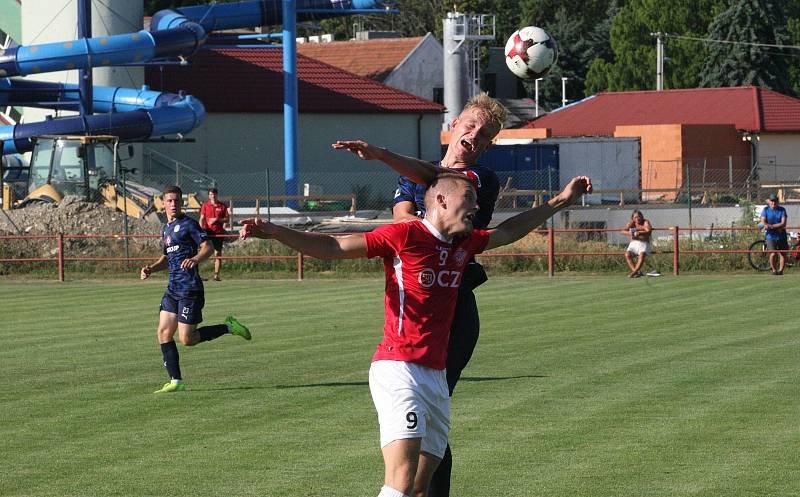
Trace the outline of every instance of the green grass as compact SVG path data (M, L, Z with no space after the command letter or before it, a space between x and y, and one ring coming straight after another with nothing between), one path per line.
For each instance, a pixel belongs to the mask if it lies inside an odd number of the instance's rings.
M154 331L164 280L149 281L0 282L3 317L0 346L0 496L263 496L376 496L383 480L376 420L367 385L367 369L382 323L382 280L230 281L207 285L206 324L214 324L231 312L254 331L252 343L230 336L192 348L180 346L182 369L190 390L184 394L152 395L166 379ZM753 274L630 280L624 277L495 277L477 290L482 320L482 339L453 399L454 497L541 496L628 496L787 497L800 495L800 405L797 318L790 309L797 296L797 277Z

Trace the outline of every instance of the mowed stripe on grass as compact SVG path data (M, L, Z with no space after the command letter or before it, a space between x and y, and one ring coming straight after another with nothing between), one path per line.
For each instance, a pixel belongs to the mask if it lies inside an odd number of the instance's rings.
M377 280L231 281L207 285L205 324L215 324L232 313L253 330L252 343L230 336L191 348L180 346L181 364L190 391L159 397L150 393L166 380L154 332L164 281L0 283L5 319L0 360L5 386L0 393L0 495L18 496L114 495L341 496L377 494L382 478L376 419L367 387L367 368L382 328L382 281ZM800 440L796 319L786 307L773 316L765 312L771 305L788 306L795 292L794 276L725 275L634 280L618 277L494 278L477 290L482 322L481 341L453 399L454 495L506 496L705 496L800 495Z

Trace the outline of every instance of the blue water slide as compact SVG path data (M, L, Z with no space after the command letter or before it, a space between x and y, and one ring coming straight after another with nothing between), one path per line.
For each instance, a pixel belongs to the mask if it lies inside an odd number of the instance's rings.
M70 41L15 47L0 51L0 104L51 108L65 110L77 110L79 98L77 85L41 82L11 77L58 71L147 62L168 57L191 55L205 43L210 33L216 30L281 24L282 18L282 0L263 0L257 1L184 7L157 12L152 18L150 29L127 34L81 39ZM94 111L106 113L88 116L74 116L12 126L0 126L0 139L3 143L3 154L27 152L32 148L31 137L60 134L107 134L119 136L122 140L138 140L178 133L188 133L203 122L205 111L201 102L191 96L151 91L146 88L139 90L115 87L93 87ZM298 0L297 16L300 20L350 14L356 9L373 9L384 4L378 0Z

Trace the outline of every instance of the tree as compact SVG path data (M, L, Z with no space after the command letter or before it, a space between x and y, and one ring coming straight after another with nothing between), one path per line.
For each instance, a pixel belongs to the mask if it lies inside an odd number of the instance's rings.
M787 27L791 40L791 44L795 46L800 46L800 2L796 2L787 8ZM789 68L789 75L794 95L800 95L800 52L795 50L792 57L786 59L791 62Z
M433 33L438 39L442 39L442 21L450 7L445 7L443 0L400 0L395 3L395 8L399 10L399 14L373 14L339 17L321 20L319 24L322 31L328 33L333 33L336 40L343 40L355 37L355 31L359 29L383 31L396 31L405 37L422 36L429 32Z
M621 7L612 24L610 32L610 41L613 57L595 60L588 72L586 86L589 93L606 90L615 91L650 89L655 87L656 61L654 32L701 38L706 35L708 26L716 14L726 7L726 0L632 0ZM696 87L705 58L705 46L691 40L669 37L665 47L667 62L665 66L665 88L677 88Z
M559 47L559 59L551 73L540 82L539 104L545 109L553 109L562 105L562 78L567 78L566 87L566 98L571 101L585 98L585 78L591 62L609 51L608 36L599 33L607 18L610 4L615 4L614 0L592 0L588 1L522 0L519 5L521 12L519 26L533 25L541 27L554 37ZM529 95L534 96L535 81L525 81L525 88Z
M752 85L769 88L784 94L794 94L789 76L787 51L778 48L750 45L746 43L775 44L780 45L789 44L790 39L786 23L786 14L781 6L769 0L735 0L730 7L714 19L709 29L709 39L727 41L734 43L711 43L700 86L709 87Z

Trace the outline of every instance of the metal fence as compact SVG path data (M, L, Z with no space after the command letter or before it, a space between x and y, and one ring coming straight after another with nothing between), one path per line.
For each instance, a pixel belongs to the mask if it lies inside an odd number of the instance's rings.
M627 177L618 180L625 184L615 184L614 164L606 164L600 169L595 165L587 165L587 170L599 171L597 181L603 190L587 198L586 202L592 204L625 203L670 203L692 201L735 205L743 200L756 201L781 188L787 197L794 197L793 182L800 190L800 165L778 164L771 158L763 158L753 166L750 156L716 156L666 161L650 161L642 166L639 178ZM202 199L210 186L217 186L222 197L265 197L285 195L287 191L283 167L244 172L205 174L155 151L145 149L143 169L145 183L157 187L178 183L186 192L198 193ZM365 171L300 170L295 181L296 193L304 196L354 195L359 210L386 210L391 207L399 175L383 164L373 160ZM496 170L502 191L500 208L516 208L530 206L564 187L559 169L538 170ZM313 209L339 211L349 208L336 201L305 204Z
M0 276L11 274L36 274L64 281L68 272L97 274L126 272L135 274L140 267L160 254L158 235L97 235L58 234L31 236L0 236ZM557 229L549 228L534 233L510 246L492 250L477 257L493 274L515 272L544 272L552 277L558 272L613 272L624 267L624 245L610 241L621 229L564 228ZM676 227L655 229L651 267L678 275L684 270L698 271L769 270L764 262L770 252L766 251L759 232L752 227L710 228ZM380 261L320 261L297 253L274 241L255 240L233 244L224 253L226 271L251 275L258 270L292 271L302 280L308 268L327 273L340 270L343 277L355 272L381 272ZM800 261L796 237L789 251L784 251L792 264ZM131 249L130 255L124 255L123 248L127 251L129 244Z

